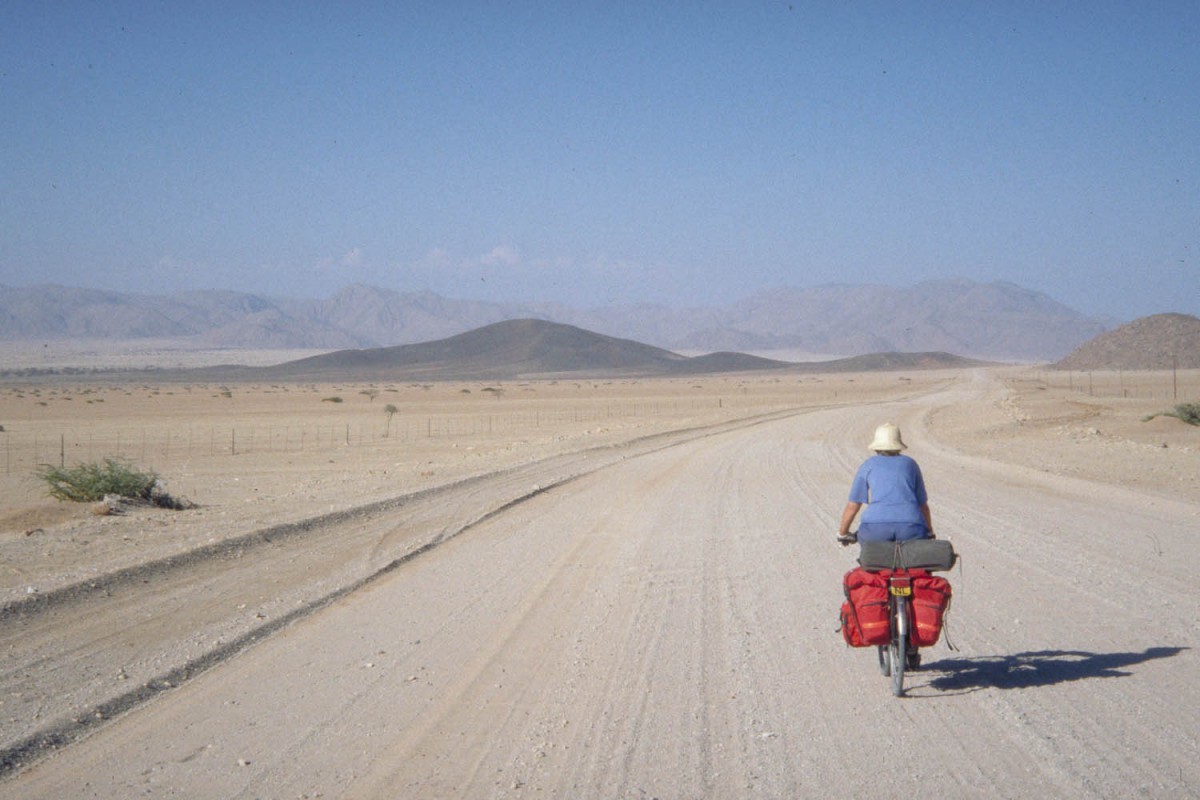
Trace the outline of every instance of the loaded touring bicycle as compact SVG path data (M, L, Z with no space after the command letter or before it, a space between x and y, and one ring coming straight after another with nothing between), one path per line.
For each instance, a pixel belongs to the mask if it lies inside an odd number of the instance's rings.
M919 668L921 659L920 648L933 646L939 640L951 598L950 581L930 573L951 570L958 559L951 543L945 540L919 539L902 542L866 542L861 545L858 567L847 572L843 579L844 599L840 616L842 638L852 647L877 647L880 671L891 679L894 696L902 696L905 672ZM839 538L844 546L857 541L857 535Z

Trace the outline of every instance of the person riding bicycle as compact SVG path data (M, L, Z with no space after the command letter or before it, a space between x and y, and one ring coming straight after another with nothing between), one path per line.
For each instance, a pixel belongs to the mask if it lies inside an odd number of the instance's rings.
M874 439L868 448L876 452L860 466L853 480L848 501L843 511L838 541L848 540L851 526L860 509L865 505L857 535L858 541L902 541L925 538L935 538L926 491L921 470L914 459L901 453L906 447L901 438L901 431L895 424L885 423L876 429Z

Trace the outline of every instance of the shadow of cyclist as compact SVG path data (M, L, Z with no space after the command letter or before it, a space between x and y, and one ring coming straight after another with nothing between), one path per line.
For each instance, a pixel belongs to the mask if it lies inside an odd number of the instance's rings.
M1082 651L1054 650L1027 652L1010 655L944 659L926 664L921 672L944 673L930 677L927 686L942 691L972 691L984 688L1013 689L1031 688L1087 679L1121 677L1130 675L1126 668L1152 660L1172 657L1189 648L1181 647L1152 647L1140 653L1093 653Z

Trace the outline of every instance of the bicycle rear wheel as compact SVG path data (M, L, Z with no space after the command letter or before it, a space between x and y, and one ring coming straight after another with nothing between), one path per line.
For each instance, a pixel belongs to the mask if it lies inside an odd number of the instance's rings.
M903 696L903 685L906 662L908 631L907 630L907 602L905 597L898 595L895 599L895 617L893 621L893 636L889 651L893 694L897 697Z

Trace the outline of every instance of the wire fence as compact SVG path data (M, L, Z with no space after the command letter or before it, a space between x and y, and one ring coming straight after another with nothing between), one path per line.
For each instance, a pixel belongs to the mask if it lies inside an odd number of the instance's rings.
M245 455L256 453L282 453L326 450L341 447L362 446L379 438L360 426L346 425L327 428L258 427L240 428L235 427L179 430L159 427L131 428L113 432L74 431L51 434L34 433L25 435L10 433L4 436L6 474L32 470L43 464L63 465L73 463L98 461L107 458L132 461L142 464L167 464L204 457Z
M164 470L178 464L199 459L266 454L316 453L355 448L402 448L420 440L482 440L488 437L533 435L542 429L566 430L630 423L652 418L678 419L691 414L720 414L729 408L721 400L695 401L669 401L561 409L538 409L482 414L380 414L376 419L319 424L277 425L224 425L151 423L125 426L106 424L52 430L47 426L12 426L0 433L4 475L32 473L44 465L64 466L112 459L132 462L147 468Z
M43 465L66 466L111 458L162 471L191 460L259 454L318 453L350 448L400 448L422 439L476 439L489 436L526 436L545 428L561 429L635 423L641 420L700 416L746 413L751 405L761 410L787 403L709 396L701 398L666 398L571 407L507 409L491 413L413 413L409 410L333 422L294 424L215 424L154 421L136 425L101 424L53 428L52 423L10 424L0 429L3 474L8 476L34 472ZM1096 397L1123 398L1162 401L1164 411L1179 403L1200 401L1200 370L1152 372L1039 370L1033 377L1046 387Z
M1155 372L1151 373L1136 371L1083 371L1050 370L1038 372L1038 377L1048 388L1061 389L1097 397L1117 397L1133 399L1148 399L1179 402L1200 400L1200 371L1195 370Z

